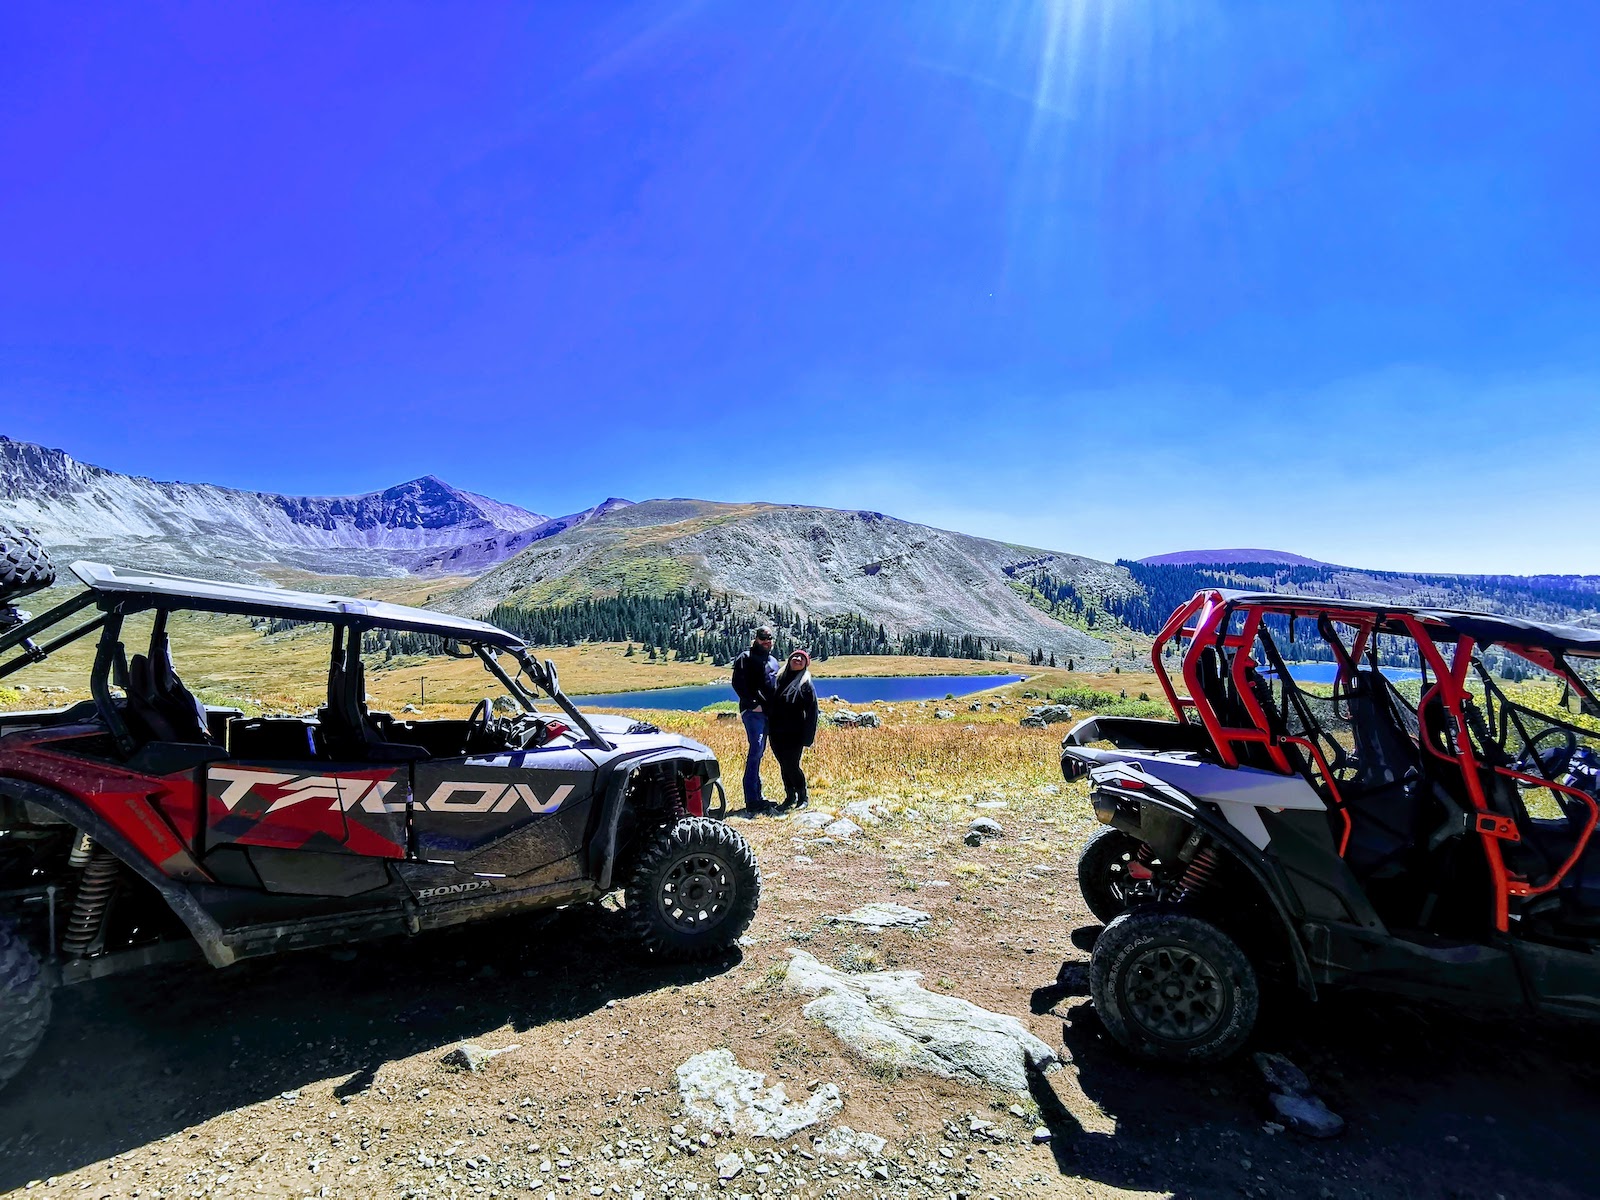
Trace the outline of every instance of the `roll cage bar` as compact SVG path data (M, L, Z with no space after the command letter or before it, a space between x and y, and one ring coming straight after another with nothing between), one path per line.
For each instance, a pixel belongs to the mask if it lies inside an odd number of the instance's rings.
M1342 822L1341 856L1348 845L1352 821L1323 750L1311 739L1288 734L1269 715L1259 696L1260 665L1252 655L1258 643L1289 689L1287 669L1263 620L1270 614L1314 621L1336 658L1335 694L1350 687L1363 656L1376 668L1376 637L1384 633L1412 639L1421 657L1424 687L1417 709L1419 715L1438 705L1445 717L1442 741L1419 721L1421 752L1458 768L1472 809L1470 828L1480 835L1494 882L1494 920L1499 931L1508 929L1510 897L1534 897L1554 890L1582 856L1600 818L1600 805L1590 793L1497 759L1498 743L1465 687L1480 645L1498 645L1550 672L1580 696L1584 712L1600 717L1600 702L1568 658L1600 659L1600 634L1499 618L1494 615L1397 607L1287 595L1238 593L1203 589L1174 612L1156 636L1150 655L1155 675L1179 723L1203 727L1222 765L1236 769L1246 757L1281 774L1301 773L1288 752L1299 749L1313 763ZM1586 813L1571 852L1545 879L1535 882L1513 874L1505 863L1500 842L1521 840L1514 817L1499 811L1484 783L1497 777L1551 790ZM1181 652L1180 673L1186 694L1180 693L1164 661L1166 648L1179 639L1189 643ZM1541 715L1541 719L1580 736L1593 733ZM1337 633L1335 622L1353 629L1348 645ZM1505 708L1504 693L1488 682L1485 695L1497 695ZM1483 743L1489 762L1479 757L1473 734ZM1455 647L1447 660L1442 645Z
M125 616L154 610L159 630L173 611L197 611L256 617L280 617L329 626L336 630L336 643L347 638L351 653L359 653L360 636L369 629L388 628L437 636L450 657L476 657L526 713L537 712L535 695L498 662L498 652L508 652L525 672L599 749L609 751L615 748L561 691L555 663L536 659L528 647L511 634L482 622L451 619L425 610L291 592L259 599L254 593L270 593L272 589L235 588L166 576L151 576L165 584L158 592L125 585L114 588L97 587L93 570L116 571L93 564L74 563L74 569L90 586L37 617L17 613L21 620L7 629L0 627L0 680L99 630L101 637L90 679L90 690L101 718L124 753L132 753L135 742L113 700L110 686L126 686L127 669L120 637ZM94 605L99 614L41 643L35 639ZM205 590L189 596L176 585L191 583Z

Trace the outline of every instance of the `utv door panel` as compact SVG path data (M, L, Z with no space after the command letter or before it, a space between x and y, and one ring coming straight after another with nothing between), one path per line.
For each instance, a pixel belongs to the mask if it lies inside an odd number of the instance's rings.
M1466 999L1496 1006L1515 1006L1526 1003L1522 983L1513 953L1504 947L1471 943L1419 942L1350 926L1309 923L1306 928L1319 978L1329 982L1350 982L1360 986L1452 1000Z
M1600 952L1560 947L1523 940L1516 943L1516 951L1526 979L1530 996L1538 1006L1550 1011L1572 1016L1593 1018L1600 1015Z
M348 854L249 846L245 852L265 891L276 894L346 897L359 895L385 887L391 882L387 866L382 859Z
M447 862L475 873L521 877L582 853L593 808L593 768L588 759L574 751L558 750L543 754L537 751L416 765L414 821L418 857L424 861Z
M407 767L403 765L352 765L233 761L209 765L206 774L206 853L220 846L236 845L384 858L403 858L406 845Z

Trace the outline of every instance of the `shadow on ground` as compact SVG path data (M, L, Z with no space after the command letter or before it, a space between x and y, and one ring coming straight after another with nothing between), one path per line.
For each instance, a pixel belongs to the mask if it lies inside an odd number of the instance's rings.
M220 971L201 965L145 971L59 991L51 1032L28 1068L0 1094L0 1192L121 1153L228 1111L348 1071L337 1093L353 1095L369 1085L383 1063L473 1038L509 1024L518 1031L578 1017L617 999L716 976L738 964L738 955L691 966L652 963L633 950L610 909L584 905L542 917L509 919L442 934L369 944L356 951L319 951L249 962Z
M1185 1196L1421 1197L1539 1197L1550 1200L1594 1196L1600 1169L1600 1030L1516 1014L1492 1014L1348 992L1312 1004L1290 994L1267 997L1262 1022L1247 1054L1221 1066L1184 1068L1134 1061L1110 1040L1088 1000L1087 962L1064 962L1056 980L1034 991L1033 1011L1058 1015L1071 1068L1032 1080L1031 1090L1052 1136L1051 1147L1061 1174L1128 1188ZM1324 1101L1349 1122L1345 1136L1325 1143L1269 1128L1266 1091L1248 1053L1256 1049L1284 1052L1309 1075ZM1093 933L1080 930L1073 943L1092 947Z

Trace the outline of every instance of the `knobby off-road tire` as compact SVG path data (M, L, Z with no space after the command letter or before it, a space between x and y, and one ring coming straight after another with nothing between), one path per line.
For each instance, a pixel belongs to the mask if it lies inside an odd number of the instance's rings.
M1131 835L1113 828L1105 828L1093 835L1085 845L1078 859L1077 876L1080 891L1091 913L1105 925L1129 909L1127 894L1131 880L1127 866L1133 861L1140 842Z
M10 926L0 925L0 1087L4 1087L19 1073L43 1040L51 1011L51 993L42 971L40 961L29 946Z
M1090 965L1090 991L1097 1015L1113 1038L1131 1053L1145 1059L1192 1064L1219 1061L1241 1049L1259 1016L1259 985L1254 968L1235 942L1217 926L1167 905L1139 905L1112 921L1096 941Z
M751 848L738 833L719 821L691 816L659 831L645 848L626 885L625 911L629 930L645 950L679 960L695 960L711 957L730 949L749 926L758 908L761 882L759 869Z
M52 586L55 580L55 570L48 554L38 540L30 534L0 524L0 603Z

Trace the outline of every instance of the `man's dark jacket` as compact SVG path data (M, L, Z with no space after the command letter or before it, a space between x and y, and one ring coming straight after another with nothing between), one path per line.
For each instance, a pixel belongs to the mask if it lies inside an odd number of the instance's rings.
M775 692L778 669L776 661L770 652L758 646L753 646L735 658L732 667L732 685L739 700L740 711L745 712L769 704Z

